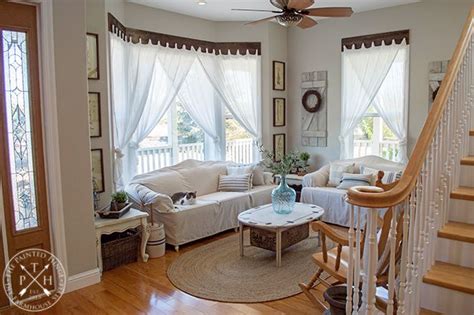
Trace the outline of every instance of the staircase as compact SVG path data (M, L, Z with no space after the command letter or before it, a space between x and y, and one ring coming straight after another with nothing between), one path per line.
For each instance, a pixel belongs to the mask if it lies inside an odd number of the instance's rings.
M444 314L474 314L474 118L471 114L471 128L468 139L469 145L468 155L461 158L460 163L460 173L458 185L450 193L448 220L446 224L438 230L435 254L436 258L435 263L424 276L421 288L421 307Z
M354 187L349 190L346 201L351 205L351 227L349 234L348 296L346 306L346 314L375 314L382 310L387 314L423 314L474 315L474 7L472 7L438 93L414 149L409 162L400 180L392 185L382 185L378 188ZM391 208L393 214L388 235L385 248L378 248L378 211ZM361 213L360 208L367 208L367 225L364 231L365 240L361 242L361 227L354 224ZM388 262L388 269L381 272L378 267ZM353 289L362 283L362 292ZM382 290L388 291L382 298L378 292ZM396 246L401 243L401 252Z

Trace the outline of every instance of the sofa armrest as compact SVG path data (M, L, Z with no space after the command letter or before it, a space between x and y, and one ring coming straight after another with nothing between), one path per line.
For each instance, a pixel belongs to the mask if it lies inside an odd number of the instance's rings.
M326 187L329 180L329 166L325 166L323 167L317 171L307 174L303 177L303 187Z
M147 207L151 206L159 212L166 213L175 211L173 203L170 197L164 194L158 193L141 184L132 184L127 186L126 191L133 203L142 210L147 211Z

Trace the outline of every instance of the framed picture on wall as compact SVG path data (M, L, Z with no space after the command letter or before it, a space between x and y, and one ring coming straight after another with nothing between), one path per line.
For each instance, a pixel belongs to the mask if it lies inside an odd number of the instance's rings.
M97 192L101 193L105 191L104 180L103 157L102 149L93 149L91 150L92 172L92 179Z
M274 158L276 162L281 161L282 157L286 154L286 135L282 133L280 134L274 134L273 137L273 150Z
M101 137L101 117L100 96L100 92L89 92L88 95L89 122L89 132L91 138Z
M273 90L284 91L285 89L285 63L280 61L273 61Z
M286 125L286 108L285 110L286 104L286 99L284 98L273 98L273 126L276 127L282 127Z
M91 33L87 33L87 69L88 79L94 80L98 80L100 78L99 73L99 65L98 42L98 34Z

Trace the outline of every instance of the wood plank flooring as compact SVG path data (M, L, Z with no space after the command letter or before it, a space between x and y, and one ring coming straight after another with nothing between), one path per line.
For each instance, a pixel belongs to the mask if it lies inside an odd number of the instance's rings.
M168 248L165 257L150 260L146 263L139 262L130 264L104 273L101 283L66 294L61 299L54 307L43 314L125 314L129 315L138 314L226 314L322 314L323 310L316 307L302 294L276 301L252 304L223 303L196 298L177 289L171 284L166 275L167 268L180 254L202 245L230 235L235 232L228 232L182 247L179 254ZM2 314L23 314L18 308L13 308L3 311ZM316 287L316 294L321 298L324 286Z

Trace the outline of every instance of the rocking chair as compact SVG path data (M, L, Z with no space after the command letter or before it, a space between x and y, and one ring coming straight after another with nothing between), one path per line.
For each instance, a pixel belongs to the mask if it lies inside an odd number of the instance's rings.
M318 268L314 275L307 284L301 283L299 285L303 292L313 304L327 309L326 305L314 295L311 291L319 282L328 287L337 284L346 283L349 263L349 243L348 234L335 229L327 224L317 221L312 224L313 231L319 231L321 240L322 251L312 255L313 259ZM387 306L387 294L388 276L390 257L390 245L387 243L389 234L392 216L395 212L391 206L385 213L382 219L378 217L378 227L380 228L377 235L378 243L378 260L376 272L376 284L377 288L376 305L380 310L385 311ZM403 214L403 210L397 219L396 244L395 258L396 262L396 267L395 274L397 277L399 263L401 256L403 230L402 226ZM360 247L361 251L361 260L364 253L365 228L361 233ZM335 278L336 282L331 284L325 279L321 278L322 272L326 272L331 277ZM330 250L327 249L326 236L338 245ZM395 313L397 305L394 303Z

